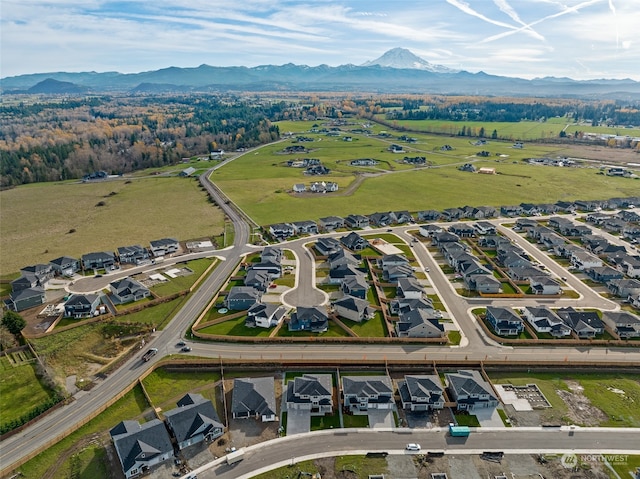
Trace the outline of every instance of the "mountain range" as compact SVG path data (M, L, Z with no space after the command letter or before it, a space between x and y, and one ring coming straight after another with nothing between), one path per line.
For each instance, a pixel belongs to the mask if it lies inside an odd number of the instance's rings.
M219 67L204 65L192 68L171 67L159 70L128 74L113 72L58 72L20 75L1 79L0 88L3 94L35 93L42 94L92 94L109 92L144 93L250 91L329 91L378 93L447 94L503 96L564 96L590 98L640 99L640 82L629 80L593 80L579 81L568 78L545 77L532 80L454 70L427 61L402 48L394 48L375 60L359 65L348 64L334 67L326 65L312 66L288 64L278 65Z

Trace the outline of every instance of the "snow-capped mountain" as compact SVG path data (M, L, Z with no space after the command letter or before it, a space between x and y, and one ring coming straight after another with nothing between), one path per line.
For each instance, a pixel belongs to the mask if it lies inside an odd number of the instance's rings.
M439 73L455 73L459 71L451 69L442 65L433 64L417 56L407 49L401 48L393 48L385 53L377 59L363 63L361 66L370 66L377 65L399 69L416 69Z

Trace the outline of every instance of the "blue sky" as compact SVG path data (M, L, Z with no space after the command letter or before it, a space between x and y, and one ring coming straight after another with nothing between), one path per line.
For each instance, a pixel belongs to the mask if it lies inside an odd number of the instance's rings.
M164 1L52 0L2 0L0 15L0 76L57 71L104 71L137 72L174 66L194 67L204 63L216 66L280 64L332 65L359 64L374 59L393 47L406 48L428 61L456 69L527 78L550 76L566 76L577 79L612 78L640 78L640 0L307 0L168 0Z

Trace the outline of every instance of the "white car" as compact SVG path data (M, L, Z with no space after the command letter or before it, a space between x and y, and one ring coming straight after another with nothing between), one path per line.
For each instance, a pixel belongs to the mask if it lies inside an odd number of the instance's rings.
M411 451L419 451L421 450L421 446L419 444L415 443L410 443L406 445L406 450Z

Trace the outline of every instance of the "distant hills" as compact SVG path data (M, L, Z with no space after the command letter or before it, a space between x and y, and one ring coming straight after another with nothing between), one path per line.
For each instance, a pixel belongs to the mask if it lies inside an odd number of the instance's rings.
M1 93L60 94L80 94L114 92L124 92L135 94L241 91L341 91L378 93L449 94L503 96L557 96L629 99L640 99L640 83L632 80L598 80L578 81L567 78L548 77L531 80L454 70L427 62L406 49L394 48L376 59L359 66L350 64L333 67L327 65L311 66L290 64L249 67L217 67L204 64L194 68L171 67L158 70L131 74L86 72L76 73L62 72L21 75L2 79L0 85Z

